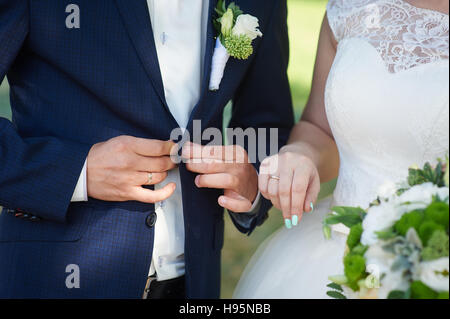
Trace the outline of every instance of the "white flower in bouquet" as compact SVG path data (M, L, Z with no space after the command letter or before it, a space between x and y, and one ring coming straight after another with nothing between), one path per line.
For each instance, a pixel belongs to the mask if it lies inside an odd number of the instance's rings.
M392 265L394 262L396 257L394 254L387 251L383 249L384 243L379 242L370 246L365 254L366 262L367 265L376 265L380 273L384 273L391 269Z
M402 271L390 271L385 274L381 282L381 285L377 292L377 297L380 299L387 299L390 293L390 292L398 290L402 291L408 289L410 284L408 280L405 277Z
M393 226L398 219L401 218L401 213L397 208L397 206L389 202L383 202L378 206L374 206L369 209L366 217L363 222L363 233L361 239L361 243L368 246L373 245L377 243L379 239L378 238L377 232L383 231Z
M449 193L449 189L446 187L441 188L431 183L427 183L415 186L408 190L397 198L397 203L402 206L400 209L405 212L414 210L419 209L423 209L427 207L433 200L433 196L437 196L442 199L448 199Z
M393 182L388 182L384 184L378 189L377 194L381 197L379 198L388 199L394 196L396 193L399 187L399 185Z
M239 36L244 35L251 39L252 41L256 39L257 37L261 37L264 35L260 32L259 27L259 22L258 18L255 17L247 14L243 14L239 16L238 15L234 28L233 26L232 34L236 36Z
M370 246L378 242L379 239L377 233L385 230L393 226L405 213L419 209L423 209L430 205L433 199L433 196L437 196L442 199L448 199L449 195L449 189L446 187L441 188L431 183L427 183L415 186L405 192L401 195L392 199L388 202L383 202L378 206L371 207L368 211L366 217L363 222L363 232L361 240L362 244Z
M438 292L444 292L449 291L449 257L443 257L437 260L421 262L417 268L415 276L417 280L421 281L429 287Z

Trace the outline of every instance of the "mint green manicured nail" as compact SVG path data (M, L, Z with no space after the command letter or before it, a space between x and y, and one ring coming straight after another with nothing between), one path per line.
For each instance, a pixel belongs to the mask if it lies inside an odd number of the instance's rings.
M310 203L311 211L310 210L311 214L314 210L314 205L312 202Z
M294 227L298 225L298 221L299 219L297 215L294 215L292 218L292 224Z
M292 227L292 223L290 219L285 219L285 225L287 229L291 229Z

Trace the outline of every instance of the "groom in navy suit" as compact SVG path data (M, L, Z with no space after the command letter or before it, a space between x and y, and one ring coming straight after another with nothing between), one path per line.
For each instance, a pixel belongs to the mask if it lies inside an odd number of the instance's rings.
M289 51L286 21L286 0L236 0L242 10L258 18L264 36L254 41L254 54L246 61L229 59L219 91L208 90L216 34L213 27L215 0L170 1L132 0L50 0L44 1L0 0L0 83L6 75L9 80L13 122L0 118L0 206L4 206L0 218L0 298L214 298L218 298L220 291L220 259L224 230L223 207L230 209L233 223L244 233L250 233L265 220L270 203L257 197L257 171L261 158L254 163L174 164L170 157L174 143L170 141L172 131L180 126L193 137L195 120L201 120L201 128L222 128L224 106L232 99L233 107L229 128L278 128L279 146L285 144L293 121L291 98L286 71ZM229 152L229 146L208 149L211 156L215 150Z

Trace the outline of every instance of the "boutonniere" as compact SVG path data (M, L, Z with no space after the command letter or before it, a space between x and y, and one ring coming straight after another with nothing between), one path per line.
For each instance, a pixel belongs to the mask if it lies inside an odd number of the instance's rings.
M259 20L255 17L245 13L233 2L227 7L225 0L219 0L215 9L216 15L213 22L218 35L216 41L212 62L212 69L209 89L212 91L217 91L222 80L227 62L232 57L241 60L247 60L253 53L253 49L252 42L258 37L264 36L259 29Z

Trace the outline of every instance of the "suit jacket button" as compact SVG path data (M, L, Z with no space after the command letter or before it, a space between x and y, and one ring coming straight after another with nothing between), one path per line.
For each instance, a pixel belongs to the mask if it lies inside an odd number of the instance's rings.
M155 226L157 219L157 214L154 212L153 212L149 214L146 219L146 226L150 228L153 228Z
M30 217L29 220L33 222L37 222L41 220L38 216L34 216L34 215Z

